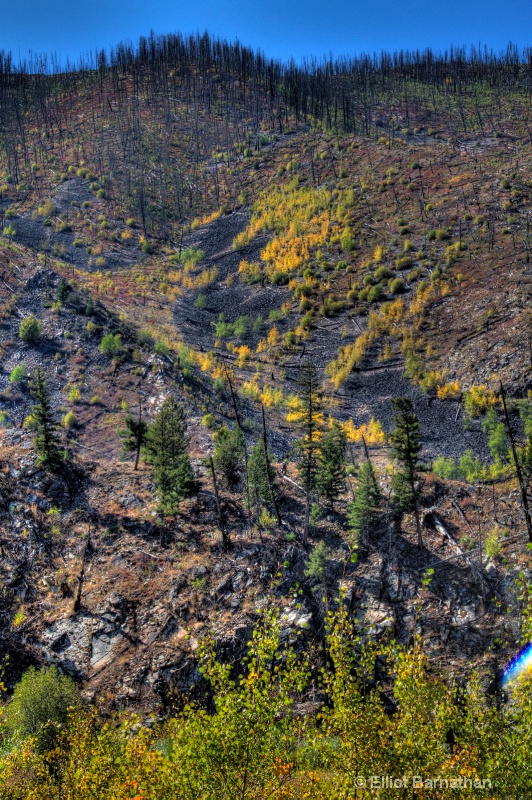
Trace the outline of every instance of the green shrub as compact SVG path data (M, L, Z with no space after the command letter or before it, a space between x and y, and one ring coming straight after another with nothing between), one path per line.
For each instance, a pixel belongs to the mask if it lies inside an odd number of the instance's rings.
M310 329L313 319L313 314L314 313L310 312L306 314L300 319L300 325L306 330Z
M281 270L276 270L272 275L270 279L271 283L275 285L285 285L289 282L289 277L287 273Z
M22 385L25 381L27 377L27 369L25 364L20 364L13 368L11 372L9 380L13 385L18 386Z
M24 319L19 326L19 338L26 342L35 342L39 340L42 334L42 323L32 314Z
M297 334L292 330L287 331L283 337L283 344L288 347L297 345L298 339Z
M202 419L202 425L211 431L216 429L217 425L216 419L213 414L207 413Z
M404 281L400 278L395 278L397 279L392 279L389 283L389 292L392 294L398 294L404 292L406 288Z
M398 270L402 270L409 269L412 265L412 259L408 256L404 256L396 259L396 266Z
M78 423L77 418L74 412L70 411L64 415L62 422L63 426L68 429L72 429L76 427Z
M233 331L233 335L237 338L241 338L245 336L247 332L248 328L249 318L246 316L241 316L232 324Z
M382 298L385 294L383 286L381 284L377 284L370 289L368 296L369 302L376 302Z
M204 257L204 253L201 249L191 246L191 247L183 249L179 255L178 253L178 261L184 264L188 264L194 268Z
M142 252L146 254L150 254L154 252L155 248L154 244L146 240L144 240L141 244L141 248Z
M155 342L154 349L155 354L161 357L166 357L169 353L169 347L167 343L164 339L159 339Z
M385 279L391 277L391 273L389 269L385 266L381 266L376 269L374 273L374 277L375 281L380 282Z
M445 458L444 456L440 456L433 462L433 471L440 479L456 479L460 477L460 471L458 466L453 458Z
M204 294L199 294L194 303L195 308L200 309L204 309L206 306L206 295Z
M45 750L54 745L56 729L55 725L64 724L67 720L68 709L79 704L80 700L77 688L73 681L52 667L48 668L44 667L37 671L34 667L30 667L16 686L11 702L5 707L3 725L4 731L8 739L19 740L36 735L39 749Z
M68 400L71 402L77 402L81 399L81 394L79 388L75 383L70 389L68 393Z
M108 333L104 335L100 344L100 352L105 355L112 356L116 356L121 352L122 344L121 335Z

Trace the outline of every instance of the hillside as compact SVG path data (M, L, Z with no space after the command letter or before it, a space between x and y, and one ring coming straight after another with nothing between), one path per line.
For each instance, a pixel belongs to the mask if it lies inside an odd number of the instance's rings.
M205 677L199 671L201 642L212 636L218 656L240 673L250 637L265 607L278 611L281 641L311 652L313 676L327 663L324 641L328 613L342 608L371 641L421 646L430 670L452 683L477 670L482 690L498 693L502 669L522 643L523 596L515 581L531 579L523 494L529 492L532 340L531 289L532 138L530 134L530 62L511 51L497 62L473 53L468 61L413 56L294 72L240 48L200 37L186 41L168 37L59 76L33 68L18 72L1 59L0 213L0 416L0 573L3 588L0 651L8 695L28 665L56 665L74 679L102 716L127 709L164 718L192 701L211 702ZM161 513L153 461L124 450L126 416L152 424L170 395L186 411L188 451L198 485L173 514ZM346 439L339 491L332 504L317 488L306 491L301 463L301 374L310 362L316 368L323 405L315 438L321 459L328 430L339 430ZM393 398L409 397L420 424L421 447L416 484L423 539L419 548L414 506L397 513L391 435L397 423ZM55 471L39 465L31 378L43 369L66 459ZM378 521L356 537L350 518L368 453L383 499ZM264 435L268 443L277 504L249 499L248 460ZM215 484L210 461L224 426L242 432L245 445L233 485L217 459ZM20 325L33 314L41 324L38 336L25 341ZM310 714L316 710L315 690L305 689L298 701ZM323 542L327 547L320 573L308 571ZM524 490L518 482L512 443L521 468Z

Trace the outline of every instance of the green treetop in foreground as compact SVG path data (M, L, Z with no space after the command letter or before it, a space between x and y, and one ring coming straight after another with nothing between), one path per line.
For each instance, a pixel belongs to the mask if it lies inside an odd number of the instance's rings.
M467 799L512 800L529 797L532 784L532 677L525 678L509 690L513 701L502 705L486 695L481 678L473 673L458 686L436 675L418 639L406 648L391 640L378 642L354 624L345 610L327 615L323 657L316 662L310 646L288 645L282 634L285 622L271 611L262 612L248 645L248 655L238 669L217 659L215 644L207 642L199 652L202 675L210 687L212 706L187 704L178 716L144 728L136 717L99 721L94 710L79 708L57 730L56 748L44 754L31 735L23 744L9 739L0 758L0 800L36 800L93 798L103 800L151 798L159 800L216 800L220 798L298 800L369 800L377 795L382 775L401 781L399 790L386 789L377 796L407 798L418 796L439 800Z

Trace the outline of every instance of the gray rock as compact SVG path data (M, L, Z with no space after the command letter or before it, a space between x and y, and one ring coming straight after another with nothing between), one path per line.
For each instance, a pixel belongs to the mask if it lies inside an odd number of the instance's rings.
M232 579L229 573L214 587L213 594L218 595L224 594L231 590L232 584Z
M90 663L91 645L91 635L92 621L89 615L79 614L74 617L69 617L58 621L45 631L43 635L44 650L50 662L56 664L73 676L80 676L86 673Z
M142 503L137 496L130 492L120 497L119 501L121 505L125 508L129 508L133 507L138 508L142 507L143 503Z
M477 612L476 608L476 604L474 601L470 603L462 606L457 609L454 614L453 619L453 624L458 625L464 625L473 622L476 618Z
M497 574L497 569L494 563L490 561L487 562L485 569L486 575L490 578L495 578Z

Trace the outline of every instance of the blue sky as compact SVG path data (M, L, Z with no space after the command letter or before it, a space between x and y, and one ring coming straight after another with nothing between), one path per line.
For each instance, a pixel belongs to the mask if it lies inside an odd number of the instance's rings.
M305 56L342 55L385 50L425 48L444 49L451 44L466 45L482 43L497 50L504 48L509 40L522 47L532 43L532 0L355 0L188 0L47 0L19 0L4 11L0 25L0 49L11 50L16 58L32 52L55 52L63 59L67 56L75 60L80 53L111 46L121 40L135 40L152 29L157 33L176 32L191 33L208 29L211 33L261 49L266 55L286 59L292 56L298 61Z

